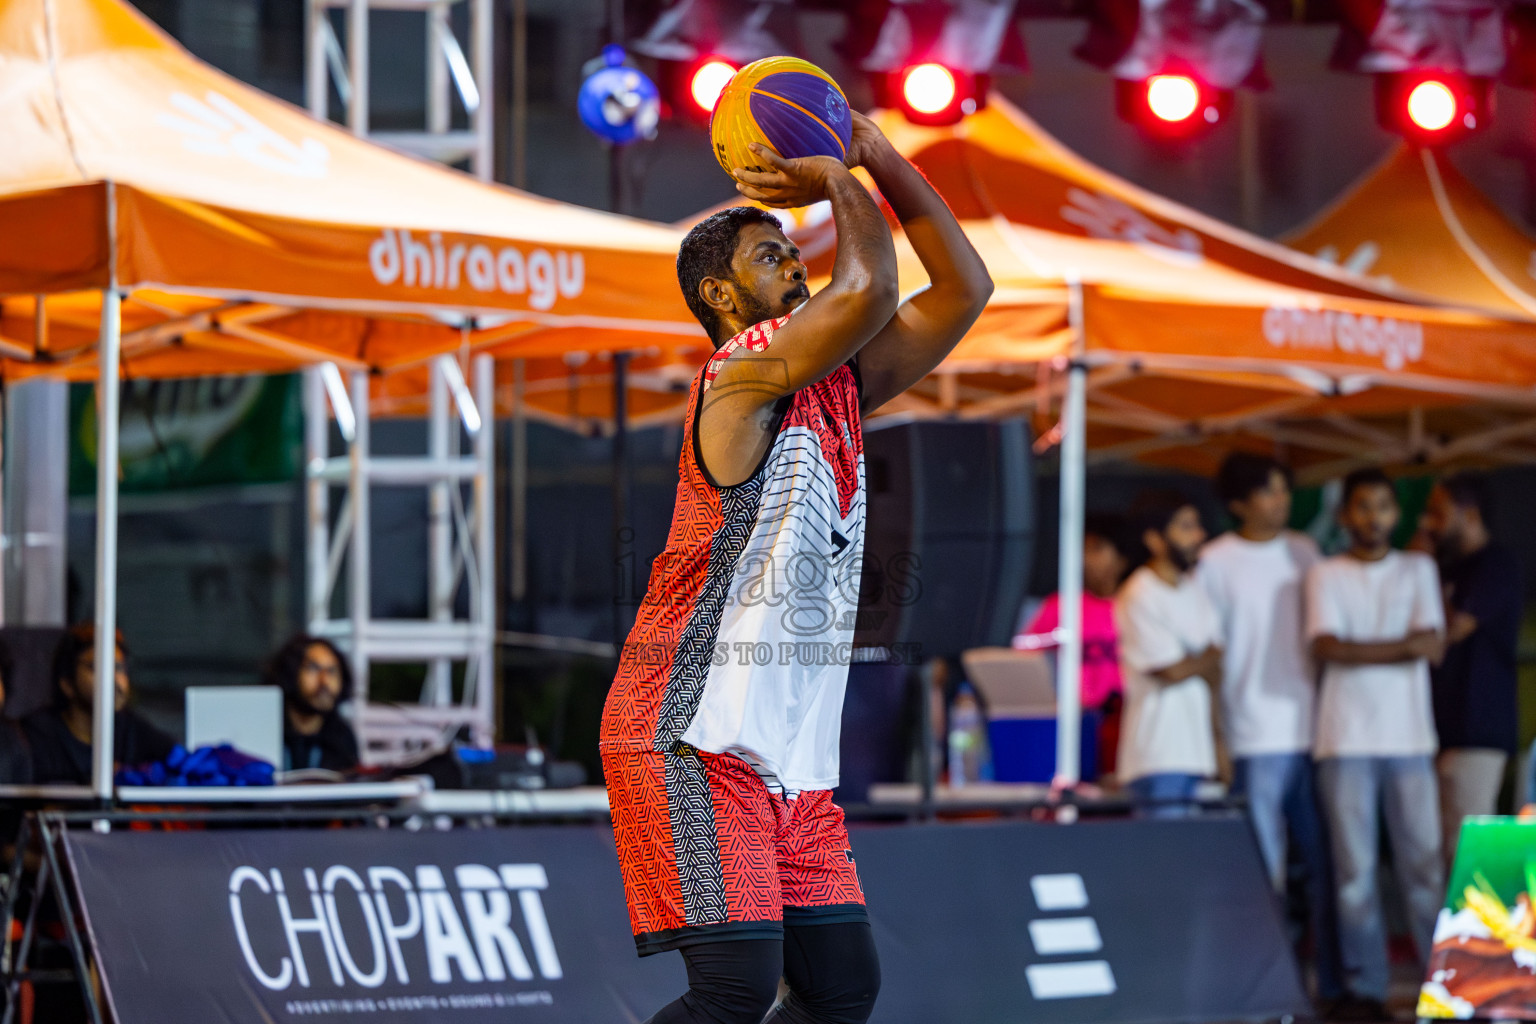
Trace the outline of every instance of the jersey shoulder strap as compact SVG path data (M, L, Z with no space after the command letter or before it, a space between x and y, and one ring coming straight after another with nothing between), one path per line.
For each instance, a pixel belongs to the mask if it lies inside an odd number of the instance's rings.
M775 331L789 321L790 314L782 317L761 322L739 333L720 346L704 366L702 390L709 390L725 361L730 355L739 349L757 352L765 351L771 343Z

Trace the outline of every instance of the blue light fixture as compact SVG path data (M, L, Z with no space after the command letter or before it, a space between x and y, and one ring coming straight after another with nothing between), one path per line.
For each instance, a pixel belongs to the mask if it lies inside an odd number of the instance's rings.
M611 44L604 47L601 56L589 62L584 69L586 77L579 91L577 104L579 116L586 127L601 138L612 143L622 145L655 137L660 114L660 97L658 88L648 76L627 62L627 56L622 46Z

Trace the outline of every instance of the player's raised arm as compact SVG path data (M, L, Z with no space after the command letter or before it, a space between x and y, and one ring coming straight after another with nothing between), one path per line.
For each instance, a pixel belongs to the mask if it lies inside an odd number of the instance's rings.
M849 161L864 166L895 213L930 279L930 285L901 304L890 321L859 351L857 361L863 384L863 409L873 410L906 390L934 369L961 339L980 314L993 290L991 275L947 205L919 171L895 149L870 120L855 112Z
M830 283L806 302L789 323L775 333L771 351L773 365L762 381L752 379L768 366L754 366L752 360L727 360L714 386L716 393L724 392L723 384L762 384L761 405L820 380L850 358L891 319L898 301L895 252L890 230L876 203L843 163L827 156L785 159L765 147L754 145L753 149L771 168L764 172L737 169L738 189L748 197L776 207L804 206L824 198L830 201L837 232L837 249ZM753 258L775 259L770 242ZM804 271L795 250L793 263L804 286Z
M758 146L758 155L772 170L736 172L742 193L771 205L800 206L826 199L831 202L839 242L830 285L811 297L799 251L778 228L761 222L740 229L726 276L707 276L698 282L698 298L717 318L716 345L759 323L780 318L803 303L790 321L775 332L767 351L736 351L722 361L698 415L696 441L704 469L720 487L744 482L761 463L776 431L775 407L782 398L821 380L851 358L892 317L898 298L894 248L888 225L872 198L841 162L825 155L787 160Z

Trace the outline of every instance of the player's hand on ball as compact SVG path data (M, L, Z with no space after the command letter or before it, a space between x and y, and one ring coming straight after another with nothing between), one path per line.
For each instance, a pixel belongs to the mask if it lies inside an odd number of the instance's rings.
M849 169L865 165L873 155L877 147L886 143L885 137L878 126L869 118L855 110L851 110L851 143L848 148L844 162Z
M735 169L732 173L737 180L737 190L747 198L773 208L794 208L808 206L826 198L826 187L829 174L847 174L846 167L833 157L819 156L786 159L765 146L754 142L750 148L756 156L769 166L766 170Z

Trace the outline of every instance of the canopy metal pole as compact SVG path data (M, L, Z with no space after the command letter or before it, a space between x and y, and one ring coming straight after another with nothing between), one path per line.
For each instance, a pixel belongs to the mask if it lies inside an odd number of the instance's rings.
M1086 375L1082 285L1075 279L1070 282L1069 318L1072 336L1060 458L1059 595L1062 636L1058 653L1057 736L1057 780L1065 785L1080 782L1080 764L1082 629L1082 564L1084 533L1086 445Z
M114 283L103 292L100 327L98 407L96 579L94 668L96 681L92 731L92 788L95 796L107 802L113 794L116 645L117 550L120 344L121 339L120 298Z
M354 698L360 711L367 705L369 698L369 651L371 607L371 513L369 463L371 458L370 383L367 372L358 371L351 375L351 395L355 418L354 438L349 447L350 462L348 479L353 522L351 536L350 585L351 607L351 655L354 680ZM363 747L364 763L370 763L366 735L359 737Z
M330 552L329 508L330 484L321 473L329 456L330 422L322 370L317 366L306 369L303 376L305 419L307 524L308 540L306 555L306 624L311 633L319 632L330 617L331 593L328 565Z
M453 555L453 517L448 478L435 479L428 489L428 617L434 621L447 623L452 620L457 586ZM431 362L429 384L428 456L436 465L445 465L451 460L449 432L457 432L459 428L449 404L448 383L439 358ZM429 664L423 703L439 706L452 705L451 663L447 657L433 659Z
M496 607L495 508L494 486L495 474L495 370L493 357L482 353L473 358L473 383L475 400L480 412L482 426L474 440L474 450L479 469L474 486L475 522L475 547L478 563L478 618L483 630L478 642L480 666L477 681L476 703L483 722L492 722L490 730L476 732L475 745L488 748L493 745L499 722L495 640L496 632L502 621Z

